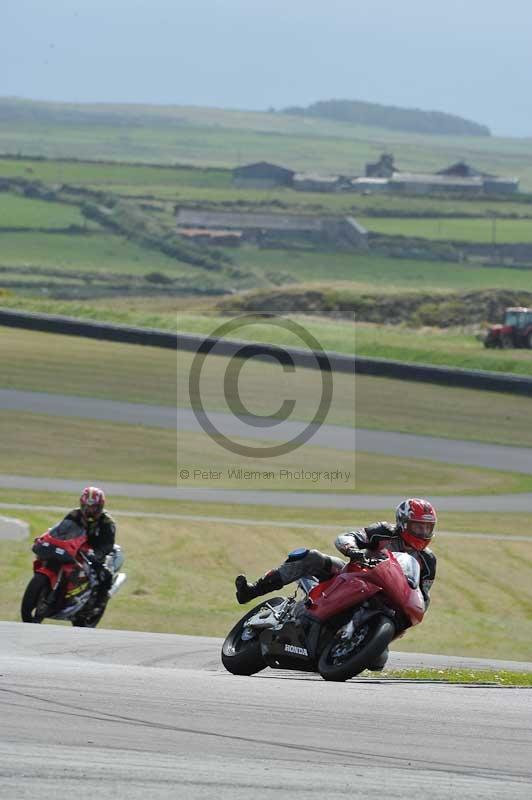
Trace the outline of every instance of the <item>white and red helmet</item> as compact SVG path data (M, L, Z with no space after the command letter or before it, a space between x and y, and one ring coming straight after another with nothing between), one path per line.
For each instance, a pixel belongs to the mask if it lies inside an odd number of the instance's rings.
M84 518L88 522L94 522L99 518L103 511L105 503L105 496L104 491L96 487L90 486L84 489L80 497L80 509Z
M400 503L396 509L396 518L397 530L407 545L417 550L422 550L426 548L432 539L434 530L437 520L436 512L431 503L424 499L416 498L410 498Z

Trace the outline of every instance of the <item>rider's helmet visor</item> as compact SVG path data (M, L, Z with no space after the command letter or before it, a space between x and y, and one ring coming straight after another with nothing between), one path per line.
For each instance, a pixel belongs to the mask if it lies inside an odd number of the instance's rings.
M432 537L434 528L434 522L428 522L410 521L408 524L408 529L410 533L417 537L430 541Z

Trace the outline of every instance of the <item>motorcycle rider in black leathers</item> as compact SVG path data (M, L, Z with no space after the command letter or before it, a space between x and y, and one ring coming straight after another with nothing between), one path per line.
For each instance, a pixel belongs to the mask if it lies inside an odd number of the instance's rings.
M80 497L79 508L73 510L66 515L65 519L74 521L78 525L86 532L89 546L93 549L93 554L90 559L92 572L98 583L96 597L96 603L102 603L106 601L108 592L112 584L113 573L108 569L105 563L107 556L116 550L115 546L116 524L110 515L104 511L105 497L104 491L96 487L89 486L84 489Z
M336 539L335 546L346 557L356 560L366 550L375 552L384 549L396 552L405 552L416 558L420 567L420 587L427 610L430 603L430 590L436 574L436 556L427 546L431 540L437 519L433 506L425 499L411 498L400 503L396 509L396 526L386 522L377 522L362 529L341 534ZM243 574L235 579L237 601L242 604L262 595L281 589L284 585L304 577L314 577L321 581L329 579L340 571L346 564L340 558L304 548L291 551L283 565L268 572L254 583L249 583ZM388 657L388 649L369 667L374 670L382 670Z

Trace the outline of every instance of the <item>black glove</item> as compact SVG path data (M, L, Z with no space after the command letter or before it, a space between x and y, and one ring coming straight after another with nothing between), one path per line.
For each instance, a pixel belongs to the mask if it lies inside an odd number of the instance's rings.
M345 555L353 562L359 563L365 561L366 555L364 551L359 549L355 547L351 547L343 551Z

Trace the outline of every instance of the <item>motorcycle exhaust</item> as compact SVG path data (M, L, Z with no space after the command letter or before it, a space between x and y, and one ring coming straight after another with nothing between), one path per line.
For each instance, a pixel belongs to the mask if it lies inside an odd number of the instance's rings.
M127 573L118 573L117 577L108 593L109 598L113 597L119 590L126 581L127 579Z

